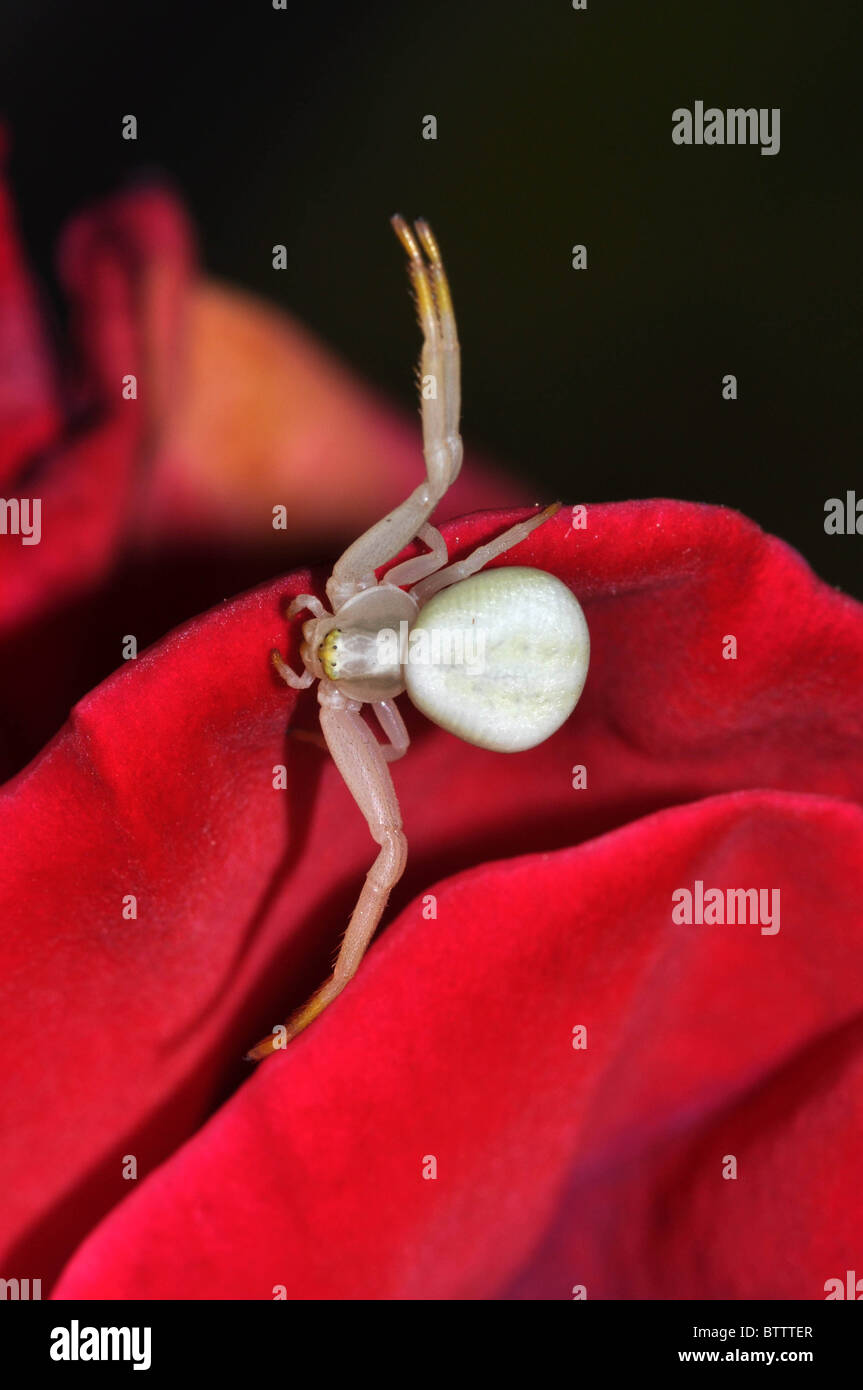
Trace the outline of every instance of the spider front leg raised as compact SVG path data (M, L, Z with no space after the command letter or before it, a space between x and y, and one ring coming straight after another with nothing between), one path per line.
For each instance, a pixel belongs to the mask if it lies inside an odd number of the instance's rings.
M327 746L347 786L367 821L373 840L381 847L377 857L369 870L336 959L333 974L288 1021L286 1025L262 1040L247 1054L247 1060L260 1060L296 1037L331 1003L354 975L380 921L392 889L404 872L407 856L407 842L402 830L400 809L387 764L386 753L363 720L360 702L344 697L329 680L322 680L319 686L320 720ZM407 748L407 735L395 706L386 700L387 709L380 721L398 755Z
M357 539L338 560L327 584L327 594L334 611L354 593L375 583L375 570L392 559L422 531L434 509L459 474L464 450L458 430L460 407L460 352L451 295L438 245L428 225L420 219L415 223L415 234L401 216L392 217L392 224L409 258L408 263L423 340L420 363L423 446L427 477L406 500Z

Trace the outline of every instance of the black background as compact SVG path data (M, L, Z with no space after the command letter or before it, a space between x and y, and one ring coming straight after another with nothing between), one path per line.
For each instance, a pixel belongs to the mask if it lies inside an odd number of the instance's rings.
M68 214L142 170L167 173L191 208L207 269L291 309L366 376L411 411L417 339L388 217L394 211L429 217L443 245L455 294L464 352L464 435L536 485L536 498L593 501L664 495L731 505L796 546L828 582L863 595L863 537L824 535L824 502L863 485L859 443L861 193L859 6L770 0L615 4L592 0L583 14L569 3L296 4L277 12L269 0L234 3L51 3L4 4L0 97L13 137L12 177L28 248L62 321L63 304L51 277L54 240ZM675 147L671 112L700 98L709 106L781 107L781 152L770 158L754 147ZM572 271L570 247L580 241L588 246L589 270ZM273 272L270 248L280 241L288 247L289 269ZM739 400L721 400L721 377L738 375ZM138 117L138 142L120 138L125 113ZM438 141L421 139L422 117L437 116Z

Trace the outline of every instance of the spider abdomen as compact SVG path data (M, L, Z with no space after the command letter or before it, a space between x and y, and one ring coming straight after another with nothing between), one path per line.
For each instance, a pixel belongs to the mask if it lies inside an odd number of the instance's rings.
M410 631L410 646L404 670L406 689L413 703L431 720L469 743L498 751L519 751L536 746L556 731L570 715L583 689L589 662L589 637L585 617L577 600L559 579L541 570L515 566L483 571L439 592L424 605Z

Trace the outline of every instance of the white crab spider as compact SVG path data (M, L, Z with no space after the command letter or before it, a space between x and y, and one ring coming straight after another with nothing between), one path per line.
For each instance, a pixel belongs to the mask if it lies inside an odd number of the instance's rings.
M472 744L501 751L520 751L542 742L564 724L582 692L589 660L589 637L582 609L568 588L554 576L533 568L509 567L478 573L487 562L514 547L560 508L557 502L451 565L443 536L428 520L461 468L460 407L460 357L453 307L438 245L427 223L417 220L414 233L401 216L391 222L407 254L423 341L419 376L436 383L436 392L422 392L422 429L427 478L405 501L356 540L338 560L326 585L330 613L313 594L298 595L286 610L289 620L305 609L314 615L303 623L303 675L297 675L274 650L272 664L290 687L305 688L317 678L321 728L330 752L380 848L355 906L331 976L287 1022L246 1054L257 1061L297 1035L339 994L358 968L406 862L407 845L388 763L406 753L409 738L394 698L405 692L427 717ZM482 671L457 665L405 663L404 650L385 656L380 634L400 631L412 634L476 631L483 637ZM394 558L416 536L429 547L429 552L398 564L379 582L374 571ZM361 716L361 704L370 702L388 742L381 745Z

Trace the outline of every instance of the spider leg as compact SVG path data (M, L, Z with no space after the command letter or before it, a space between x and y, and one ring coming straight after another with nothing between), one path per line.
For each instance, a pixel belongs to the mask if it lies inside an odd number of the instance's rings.
M278 650L274 648L270 652L271 661L277 673L285 682L288 686L294 689L305 689L312 683L315 678L311 671L305 670L299 675L285 662Z
M535 516L514 525L500 536L478 548L465 558L437 571L421 581L410 591L422 606L436 592L474 574L490 561L518 544L543 523L560 510L561 502L555 502Z
M386 761L391 762L401 758L407 751L410 740L399 709L394 700L379 700L372 705L382 731L389 740L387 744L379 745Z
M419 532L460 471L463 450L458 428L460 409L460 353L450 292L438 246L427 224L421 220L416 223L416 236L401 216L392 218L394 229L409 257L409 271L416 299L418 317L423 336L420 369L423 446L427 477L408 498L359 537L338 559L327 584L327 594L334 611L354 593L375 583L375 570L399 553Z
M360 703L343 697L328 681L320 681L319 689L321 725L331 754L366 820L373 839L381 848L368 873L339 950L332 975L287 1022L284 1040L291 1041L328 1006L354 975L385 910L390 891L404 871L408 845L403 833L400 810L382 747L360 715ZM248 1060L259 1060L281 1047L281 1035L269 1035L247 1053Z
M440 342L436 353L431 352L428 341L424 345L421 367L422 376L434 375L439 390L442 409L442 420L432 413L426 420L425 407L436 403L423 401L424 450L430 477L434 477L433 463L439 463L446 476L443 492L454 482L461 468L464 447L459 433L460 401L460 350L451 295L438 244L428 224L424 219L418 219L415 228L430 265L433 290L439 318ZM402 235L402 219L392 219L397 233L411 256L411 275L415 276L416 250ZM443 382L441 387L436 372L441 367L443 371Z
M431 548L428 552L405 561L388 571L383 582L399 586L412 584L436 571L446 564L448 557L447 544L437 527L426 524L418 530L418 538Z
M289 687L296 689L306 689L312 682L315 676L306 669L299 675L284 661L277 649L272 649L270 654L272 663L276 671ZM306 610L312 612L315 617L321 618L325 612L322 604L314 595L300 594L293 599L285 611L285 616L289 622L300 612Z
M299 612L306 610L312 613L314 617L319 618L324 616L325 610L321 602L314 595L306 594L300 594L293 599L285 611L285 615L288 620L292 620Z

